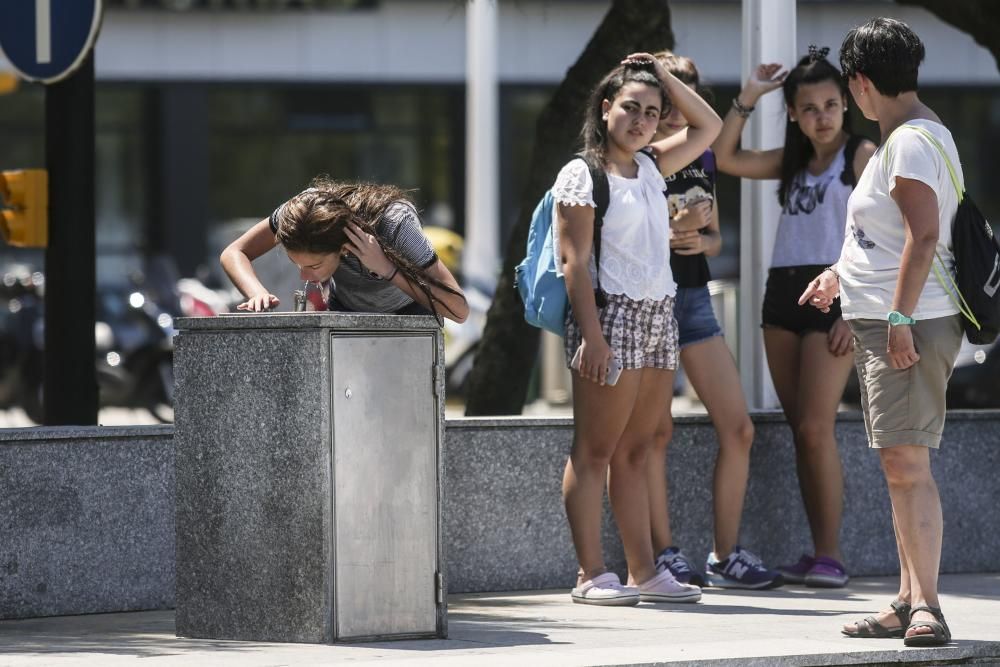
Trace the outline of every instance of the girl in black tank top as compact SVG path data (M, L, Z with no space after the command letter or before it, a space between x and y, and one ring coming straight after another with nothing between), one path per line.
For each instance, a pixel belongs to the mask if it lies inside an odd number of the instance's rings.
M658 569L669 569L679 581L739 588L768 588L782 583L777 572L766 567L755 555L736 544L749 471L749 453L754 431L747 410L735 362L727 346L713 311L707 285L711 277L706 256L716 256L721 249L718 212L715 203L715 156L709 149L696 160L666 180L671 232L671 267L678 286L674 312L678 322L680 360L689 381L712 416L720 444L713 488L736 490L714 496L714 545L704 564L692 563L672 540L665 475L666 451L672 432L672 420L669 402L663 408L647 470L652 538ZM665 52L657 55L666 68L690 87L698 91L698 71L691 60ZM688 121L674 109L662 114L656 138L674 136L685 129Z

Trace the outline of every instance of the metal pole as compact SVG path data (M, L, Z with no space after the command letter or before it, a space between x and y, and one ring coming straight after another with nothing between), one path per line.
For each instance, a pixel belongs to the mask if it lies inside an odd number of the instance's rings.
M751 408L757 409L778 407L778 402L768 371L759 321L767 272L769 267L780 209L776 196L777 182L743 179L741 186L741 237L739 337L739 368L744 390ZM766 62L777 62L792 68L796 60L796 0L742 0L742 84L757 65ZM771 149L782 145L784 139L785 107L780 90L761 97L743 133L742 146L753 149Z
M97 423L98 397L95 364L95 148L94 57L92 51L78 69L65 80L46 86L46 163L49 174L49 240L45 258L45 326L44 419L46 425L92 425Z
M466 187L467 191L463 261L463 272L467 280L491 289L495 284L500 258L499 244L498 143L497 3L493 0L474 0L467 5L467 88Z

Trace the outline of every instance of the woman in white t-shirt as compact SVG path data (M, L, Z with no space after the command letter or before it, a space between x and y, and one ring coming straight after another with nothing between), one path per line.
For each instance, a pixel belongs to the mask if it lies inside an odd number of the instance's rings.
M939 607L937 584L942 538L942 508L930 466L929 450L939 446L945 418L945 389L963 337L959 312L931 269L940 260L939 272L953 273L950 230L959 202L948 170L950 161L960 182L964 181L955 142L934 111L922 103L917 96L917 71L925 53L922 43L906 24L890 18L876 18L850 31L841 48L840 61L854 99L866 117L878 122L883 142L864 171L848 203L847 232L839 261L811 283L799 300L826 311L839 294L843 315L852 329L869 445L878 451L888 486L901 569L900 590L890 606L875 616L844 626L841 632L852 637L903 637L906 646L945 645L952 636Z
M722 123L710 106L648 54L633 54L611 72L592 90L581 135L584 159L574 159L562 168L551 191L556 202L554 233L555 251L566 285L571 309L567 312L565 350L568 364L573 367L574 439L563 482L564 502L579 563L577 584L571 593L573 601L586 604L631 605L640 602L688 602L700 599L700 587L678 583L669 570L657 573L653 562L646 483L647 456L663 405L669 400L677 357L677 330L672 308L675 285L669 264L669 228L663 176L675 173L704 152L717 134ZM602 498L606 482L633 584L624 587L617 576L606 569L601 546ZM600 233L599 281L594 258L595 191L588 163L602 166L608 179L609 201ZM663 109L675 104L690 122L686 131L652 144L652 153L639 152L651 141ZM622 367L617 383L607 384L609 366Z

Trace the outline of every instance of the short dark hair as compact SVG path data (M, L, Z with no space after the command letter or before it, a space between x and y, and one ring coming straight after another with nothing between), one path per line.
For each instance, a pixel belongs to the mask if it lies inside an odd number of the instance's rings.
M854 28L846 36L840 50L840 64L845 77L850 78L860 73L868 77L881 94L891 97L897 96L901 93L918 90L918 69L925 56L925 49L923 43L907 24L892 18L878 17Z

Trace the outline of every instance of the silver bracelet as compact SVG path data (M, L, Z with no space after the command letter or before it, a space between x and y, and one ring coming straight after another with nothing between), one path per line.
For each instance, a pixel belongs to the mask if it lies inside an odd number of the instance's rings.
M734 97L732 101L732 106L735 111L740 117L745 119L748 118L755 109L755 106L745 106L739 101L738 97Z

